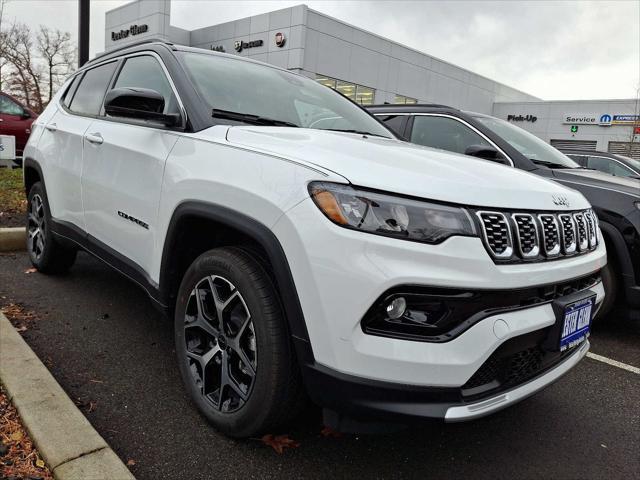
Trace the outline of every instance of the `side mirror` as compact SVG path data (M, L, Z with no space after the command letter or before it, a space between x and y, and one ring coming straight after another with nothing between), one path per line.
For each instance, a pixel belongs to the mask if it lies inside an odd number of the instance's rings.
M110 116L155 121L168 126L173 126L177 124L180 118L179 114L164 114L163 111L165 106L164 97L156 91L150 89L126 87L128 88L118 88L110 90L105 97L105 113Z
M31 118L32 116L30 112L26 110L23 110L22 114L20 115L21 119L25 120Z
M497 150L493 147L484 145L470 145L465 151L465 155L472 156L504 164L504 158L502 154Z

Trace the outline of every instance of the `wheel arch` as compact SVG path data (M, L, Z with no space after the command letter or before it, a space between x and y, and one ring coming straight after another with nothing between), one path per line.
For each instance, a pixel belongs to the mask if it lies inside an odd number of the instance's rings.
M291 337L294 343L299 361L313 361L313 355L301 305L286 255L278 239L270 229L259 221L227 207L200 201L188 201L180 204L173 212L166 234L161 259L159 285L161 297L172 313L174 308L177 292L184 273L193 259L208 249L220 246L230 246L238 242L256 256L264 256L263 260L267 262L281 301ZM208 242L196 243L196 248L189 251L192 240L184 237L194 231L205 231Z
M23 160L23 175L25 190L25 196L28 196L30 190L33 185L39 181L43 184L43 189L44 187L46 193L46 188L44 184L44 176L40 164L32 158L28 157Z
M605 243L609 247L613 247L614 251L607 250L608 261L614 260L619 270L617 274L625 287L630 287L635 284L634 280L635 276L632 261L627 246L623 237L619 230L610 223L600 220L599 224Z

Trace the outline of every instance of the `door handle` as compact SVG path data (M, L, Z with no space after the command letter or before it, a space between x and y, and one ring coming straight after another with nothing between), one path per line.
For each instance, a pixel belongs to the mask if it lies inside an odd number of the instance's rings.
M97 132L90 134L86 134L84 138L91 143L96 144L102 144L104 140L103 138L99 132Z
M48 131L53 132L57 131L57 124L55 123L51 123L53 124L49 124L45 127Z

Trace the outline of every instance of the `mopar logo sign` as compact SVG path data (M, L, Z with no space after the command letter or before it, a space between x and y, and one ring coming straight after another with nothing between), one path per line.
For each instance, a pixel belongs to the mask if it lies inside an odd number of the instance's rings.
M599 125L606 126L610 126L612 121L612 116L608 114L602 114L599 120Z

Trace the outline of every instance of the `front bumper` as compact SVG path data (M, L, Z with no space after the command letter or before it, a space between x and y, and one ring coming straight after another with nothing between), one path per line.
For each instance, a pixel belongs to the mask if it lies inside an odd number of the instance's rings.
M543 370L523 383L502 391L486 395L482 398L465 399L459 388L418 387L409 385L380 382L345 375L318 365L306 365L305 370L305 381L309 394L314 401L332 413L324 418L332 427L346 431L352 430L354 422L360 425L355 431L374 422L390 422L405 424L431 419L437 419L449 422L462 422L486 416L508 407L534 394L557 380L568 372L586 355L591 345L586 341L552 367Z

